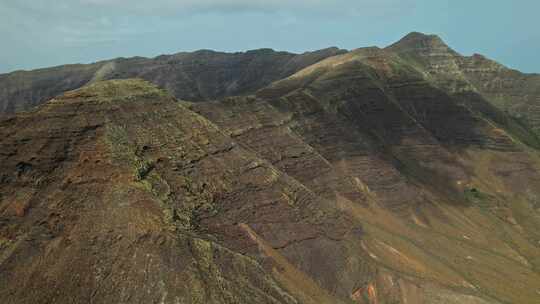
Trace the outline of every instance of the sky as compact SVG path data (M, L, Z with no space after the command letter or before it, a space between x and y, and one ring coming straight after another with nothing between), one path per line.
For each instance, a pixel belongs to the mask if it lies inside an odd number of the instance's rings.
M285 0L16 0L0 0L0 73L23 69L32 69L70 63L87 63L119 57L143 56L147 57L201 49L211 49L219 51L241 51L260 48L270 48L297 53L334 46L347 49L369 46L387 46L410 32L415 31L438 35L455 50L465 55L479 53L520 71L540 73L540 27L538 23L540 1L536 0Z

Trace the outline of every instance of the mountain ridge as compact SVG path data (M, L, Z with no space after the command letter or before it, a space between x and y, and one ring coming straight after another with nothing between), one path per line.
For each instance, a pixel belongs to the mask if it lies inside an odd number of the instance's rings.
M79 88L93 80L97 74L99 79L129 78L137 77L153 81L172 92L177 98L193 100L218 97L225 95L240 94L253 91L252 86L257 88L262 87L276 79L319 60L344 51L336 48L328 48L322 50L297 54L273 51L269 49L261 49L244 52L228 53L203 50L194 52L182 52L171 55L163 55L152 58L139 57L123 58L102 61L86 65L82 64L68 65L29 71L14 72L0 75L0 113L12 113L30 108L47 100L65 91ZM267 70L268 75L261 75L257 70L257 65ZM203 82L198 77L205 78ZM212 86L208 87L209 82ZM243 74L252 74L247 76Z
M18 72L0 75L0 113L12 113L27 109L47 100L64 91L75 89L94 80L137 77L148 80L171 92L176 98L193 101L200 101L238 95L252 94L273 82L316 64L325 59L362 50L372 52L372 57L377 57L376 50L387 52L389 55L401 57L405 64L413 67L430 78L442 88L457 92L469 92L478 93L497 108L530 127L539 133L540 111L536 110L537 99L540 98L540 74L526 74L506 67L481 55L463 56L453 50L437 35L429 35L418 32L412 32L395 43L383 48L363 48L347 51L333 47L317 51L298 54L262 49L243 52L228 53L205 50L157 56L153 58L137 57L107 60L87 65L70 65L32 71ZM257 69L264 70L268 66L274 72L261 74ZM507 92L513 86L521 89ZM253 60L259 60L259 63L254 63L248 64ZM513 104L508 101L514 99ZM440 73L436 69L442 69Z
M48 101L0 120L0 296L8 303L92 302L97 303L220 303L475 304L534 303L540 301L540 142L529 120L519 120L505 106L533 101L506 97L523 88L534 92L534 82L484 63L482 59L443 52L438 38L412 33L404 43L419 42L420 51L402 53L380 48L363 48L331 56L336 50L296 57L264 50L256 54L220 57L210 53L180 55L183 63L198 60L187 69L176 68L175 58L161 58L159 62L136 59L96 69L82 87L62 92ZM155 79L108 79L111 73L134 73ZM243 90L226 88L234 78ZM180 99L196 91L198 99ZM182 78L181 85L165 87ZM504 86L493 86L505 78Z

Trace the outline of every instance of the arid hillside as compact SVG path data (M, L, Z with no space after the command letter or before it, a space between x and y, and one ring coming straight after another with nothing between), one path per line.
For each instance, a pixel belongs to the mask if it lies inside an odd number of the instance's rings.
M89 74L102 76L65 92L62 84L39 95L58 94L45 103L39 98L11 109L29 109L0 119L0 297L6 303L192 303L495 304L540 302L540 149L534 112L523 110L526 105L537 106L530 92L514 100L517 82L505 82L504 95L495 84L514 76L529 81L519 84L534 92L534 75L520 74L479 56L465 57L452 50L437 37L413 33L388 48L362 48L346 52L333 49L301 55L261 51L222 56L220 68L209 64L216 57L199 54L203 69L151 73L147 63L165 59L137 59ZM232 74L223 71L239 67L230 58L244 58L251 54L251 63ZM54 85L53 76L43 70L41 77ZM70 81L64 73L58 83ZM237 81L233 90L229 81Z

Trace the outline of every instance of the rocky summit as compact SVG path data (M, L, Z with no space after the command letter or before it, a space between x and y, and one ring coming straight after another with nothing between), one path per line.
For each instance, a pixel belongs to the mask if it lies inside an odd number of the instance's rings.
M0 75L0 204L0 303L212 303L473 304L540 303L540 109L540 76L514 71L480 55L462 56L436 36L412 33L387 48L370 47L347 51L334 48L299 55L265 50L231 54L203 51L148 58L117 59L88 65L75 65Z

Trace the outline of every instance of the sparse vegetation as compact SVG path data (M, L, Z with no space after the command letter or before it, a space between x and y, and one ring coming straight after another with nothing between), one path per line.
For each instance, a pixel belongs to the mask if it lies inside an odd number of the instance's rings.
M465 189L464 194L467 199L473 202L475 202L484 199L485 197L479 190L473 187Z

